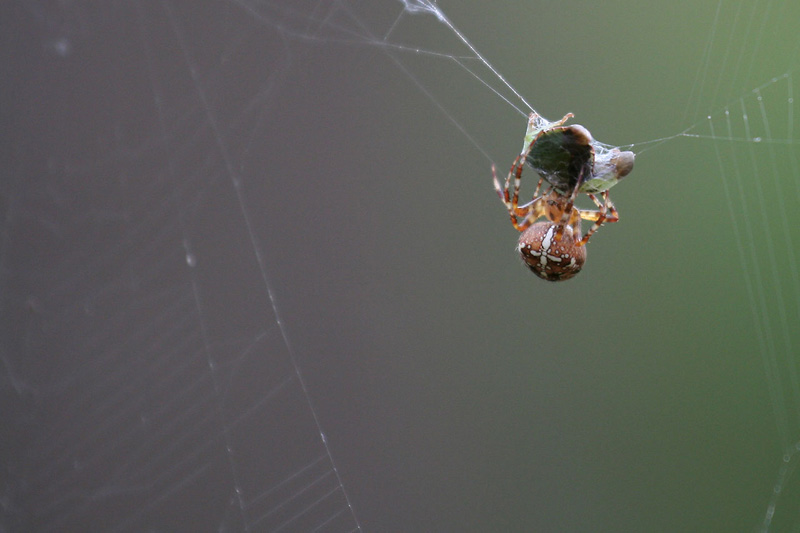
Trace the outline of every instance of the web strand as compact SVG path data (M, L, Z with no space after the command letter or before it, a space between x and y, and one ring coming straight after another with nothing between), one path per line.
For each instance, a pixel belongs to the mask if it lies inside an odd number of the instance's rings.
M183 39L183 33L168 3L164 5L174 31L182 49L205 113L211 126L218 149L225 162L226 172L236 193L237 199L251 245L263 282L268 294L274 316L279 328L298 381L301 387L309 409L312 415L336 479L337 485L335 490L341 489L351 514L357 525L357 530L361 529L347 493L344 488L326 439L322 430L318 416L311 399L308 389L294 355L293 349L277 307L276 297L268 276L262 251L255 235L250 216L245 203L241 180L233 167L214 115L204 90L202 82L197 76L197 70L192 61L186 44ZM237 482L235 489L242 513L244 513L245 505ZM232 461L230 466L234 472L234 480L236 480L235 465ZM244 520L246 531L250 529L249 522ZM225 446L230 452L230 443ZM278 529L283 528L287 524L283 524ZM258 523L261 519L257 519L254 525Z
M1 471L11 475L0 530L74 530L361 531L369 516L374 529L495 527L513 529L523 523L577 529L605 520L622 530L663 506L664 494L682 504L687 481L713 493L718 458L751 438L775 465L737 463L726 490L748 498L741 515L766 532L792 523L800 427L798 226L800 175L794 126L794 83L800 41L787 44L793 55L775 52L775 40L793 38L780 23L794 20L789 2L718 2L704 13L692 81L646 92L646 71L632 64L623 82L647 97L618 97L626 88L526 72L503 72L461 30L468 21L428 0L389 2L235 0L206 6L162 2L100 7L26 5L21 11L41 33L31 44L7 40L29 80L12 94L36 101L11 127L10 178L0 185L0 309L15 339L0 350L1 391L14 401L8 428L22 427L25 447ZM492 249L498 239L488 170L464 159L511 161L532 107L524 95L548 86L571 87L593 85L557 105L635 107L623 126L603 122L637 150L637 169L620 191L621 229L592 245L598 268L579 284L557 290L519 282ZM725 442L681 449L682 468L671 466L657 492L636 478L632 456L670 450L660 410L672 409L669 430L696 436L692 416L706 439ZM352 353L353 375L329 337L322 352L304 359L304 347L331 333L312 321L333 297L367 347ZM601 43L583 43L566 24L559 37L581 43L587 74L615 60ZM558 309L592 300L605 313L566 319ZM588 489L585 513L562 512L580 484ZM665 358L650 335L695 352ZM700 498L695 519L709 522L719 501ZM692 293L693 276L713 286L733 279L720 293ZM595 485L597 468L615 458L624 465ZM524 9L531 29L540 28L548 9ZM728 384L756 383L721 406ZM652 123L666 101L678 124ZM541 62L569 60L554 43ZM330 374L317 379L313 371L339 354ZM647 339L630 336L628 323L647 326ZM753 437L739 428L765 420ZM683 511L663 521L685 526ZM360 412L332 416L339 404ZM741 378L751 361L759 377ZM510 42L535 41L539 35L522 34ZM653 460L654 476L668 471ZM556 336L552 322L570 331Z

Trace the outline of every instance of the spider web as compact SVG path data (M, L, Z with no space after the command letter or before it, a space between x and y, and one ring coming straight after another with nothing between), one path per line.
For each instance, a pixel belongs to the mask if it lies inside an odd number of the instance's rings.
M271 2L239 0L198 5L159 1L97 6L24 2L2 6L4 128L0 307L3 414L1 528L13 531L111 530L322 531L507 530L790 530L798 525L800 422L798 241L800 181L794 132L798 57L797 8L784 1L686 3L687 8L629 5L441 3L410 1ZM531 278L514 259L515 237L491 188L489 167L507 168L518 150L531 104L550 119L571 112L601 141L634 147L637 168L611 193L622 219L593 236L586 267L574 281L552 286Z

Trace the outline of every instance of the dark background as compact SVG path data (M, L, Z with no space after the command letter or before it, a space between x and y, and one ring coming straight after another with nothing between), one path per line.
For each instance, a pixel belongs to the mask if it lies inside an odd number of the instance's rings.
M791 2L441 2L441 9L487 59L543 115L554 120L571 111L601 142L635 145L635 171L611 192L622 219L593 236L584 272L569 282L551 285L527 273L514 254L516 235L490 184L491 162L504 174L521 146L526 118L483 85L483 80L523 107L445 26L431 14L401 15L403 4L390 2L270 2L6 3L0 9L2 48L0 230L0 398L3 414L0 531L417 531L752 531L776 503L773 531L787 531L798 523L794 470L800 400L797 372L799 294L796 256L800 174L793 132L798 8Z

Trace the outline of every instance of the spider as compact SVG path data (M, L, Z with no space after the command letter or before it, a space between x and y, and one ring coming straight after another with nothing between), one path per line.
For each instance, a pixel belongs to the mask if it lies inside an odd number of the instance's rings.
M618 222L619 215L609 197L608 190L633 169L634 154L605 146L594 140L588 130L581 125L562 126L573 114L567 114L559 122L551 123L534 112L529 117L528 128L522 153L516 157L502 187L493 165L492 172L495 189L509 212L512 224L521 233L518 250L524 262L537 276L550 281L566 280L574 276L581 270L586 258L585 244L604 222ZM523 167L526 162L537 171L539 178L532 200L526 204L519 206L519 192ZM579 192L587 193L599 210L579 209L574 203ZM582 236L581 219L593 221L592 227ZM540 196L541 187L546 180L550 184ZM542 216L548 220L536 223ZM509 191L513 179L513 193ZM600 193L602 201L595 194Z

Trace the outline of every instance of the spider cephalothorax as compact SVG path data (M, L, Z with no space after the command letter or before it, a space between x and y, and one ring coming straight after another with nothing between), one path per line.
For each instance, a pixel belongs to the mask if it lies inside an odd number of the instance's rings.
M586 258L585 243L604 222L615 222L619 220L618 212L609 198L608 190L633 169L634 153L604 145L594 140L587 129L580 125L562 126L572 115L568 114L558 122L550 123L537 114L531 113L522 153L515 160L502 186L492 166L495 189L508 210L513 226L521 232L519 250L523 260L539 277L552 281L569 279L579 272ZM537 172L539 179L532 201L519 206L519 192L523 167L526 162ZM586 193L599 209L594 210L576 208L574 202L579 192ZM581 219L593 221L592 227L583 236L581 232ZM545 180L550 186L540 195ZM542 217L548 220L536 223ZM597 196L599 192L603 202Z

